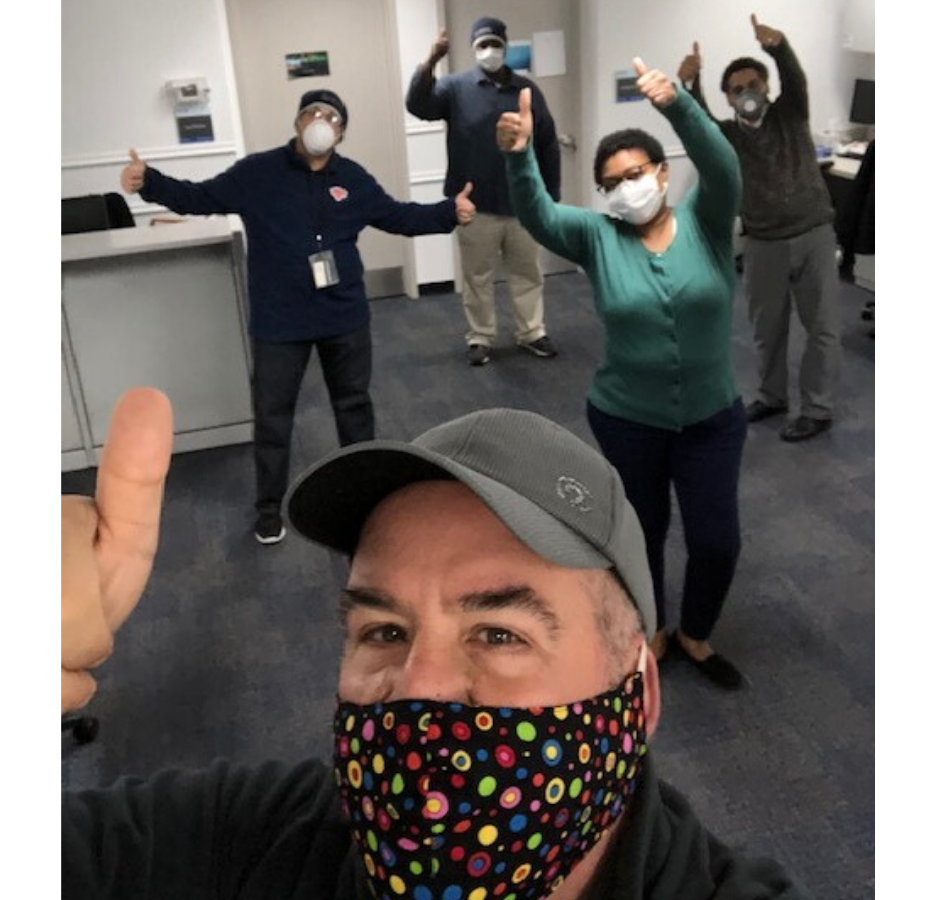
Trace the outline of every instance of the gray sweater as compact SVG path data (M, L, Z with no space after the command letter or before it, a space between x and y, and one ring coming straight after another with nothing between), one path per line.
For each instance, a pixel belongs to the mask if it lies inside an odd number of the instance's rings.
M760 128L744 125L733 119L716 121L738 154L742 172L743 188L741 218L747 235L762 240L779 240L795 237L834 220L834 212L829 191L818 163L809 125L809 109L806 76L788 42L784 39L780 44L765 51L774 58L780 75L781 94L769 105ZM697 78L690 91L708 112L699 83Z

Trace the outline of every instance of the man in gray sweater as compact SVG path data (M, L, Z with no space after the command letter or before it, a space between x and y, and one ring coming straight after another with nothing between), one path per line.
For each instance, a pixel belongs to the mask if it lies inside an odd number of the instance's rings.
M739 156L743 177L742 223L746 237L744 252L744 287L758 360L759 387L757 397L747 406L748 421L757 422L788 411L788 344L791 306L795 308L808 336L799 374L801 401L799 415L781 430L781 439L792 442L807 440L831 428L840 353L838 284L833 206L819 166L809 126L808 92L805 75L785 35L750 16L755 38L777 66L782 90L775 100L768 99L768 71L763 62L746 56L733 60L723 72L721 87L735 117L717 122ZM701 59L698 42L677 71L684 87L707 109L700 86Z

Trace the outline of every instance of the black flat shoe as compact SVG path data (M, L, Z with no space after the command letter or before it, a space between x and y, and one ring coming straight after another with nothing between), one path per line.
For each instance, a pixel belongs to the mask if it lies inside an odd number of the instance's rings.
M754 423L786 412L788 408L787 405L768 405L759 400L754 400L745 409L746 415L749 422Z
M817 419L805 416L800 416L786 426L780 433L780 438L787 442L798 442L807 440L829 430L832 424L831 419Z
M696 660L684 648L677 636L672 634L668 643L668 648L676 650L683 658L689 662L705 677L715 685L725 690L739 690L743 685L743 677L739 670L729 661L718 653L714 653L702 661Z

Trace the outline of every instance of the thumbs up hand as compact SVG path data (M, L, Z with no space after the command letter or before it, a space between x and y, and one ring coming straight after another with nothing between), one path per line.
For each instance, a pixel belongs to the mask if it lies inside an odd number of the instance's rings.
M146 165L139 157L135 149L131 148L129 152L131 162L123 168L120 178L121 187L124 192L129 194L138 192L143 187Z
M764 50L779 45L784 38L784 34L780 31L769 26L763 24L758 21L756 14L751 14L750 19L754 32L755 38Z
M698 41L693 43L692 53L686 55L679 66L677 73L677 78L685 85L691 85L699 76L702 66L702 60Z
M473 189L473 184L469 181L465 185L461 192L456 195L455 200L456 217L459 225L466 225L470 224L475 215L476 208L473 202L468 198Z
M640 57L633 59L634 70L638 76L637 86L643 95L652 102L654 106L661 108L667 106L676 99L676 91L674 85L664 73L656 69L649 69Z
M503 151L514 152L519 152L525 149L533 131L533 121L531 95L531 89L527 87L520 91L517 113L509 112L502 113L498 121L496 131L498 147Z

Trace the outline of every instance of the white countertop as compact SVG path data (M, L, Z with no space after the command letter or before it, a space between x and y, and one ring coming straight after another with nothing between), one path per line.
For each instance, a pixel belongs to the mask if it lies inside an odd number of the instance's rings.
M62 262L114 257L133 254L165 251L183 248L229 242L234 231L238 230L226 216L192 218L178 223L169 223L68 235L62 235Z

